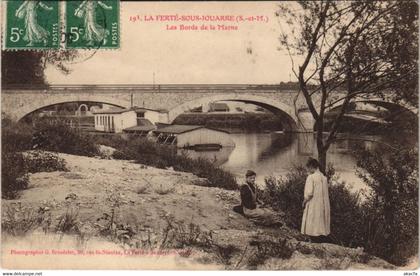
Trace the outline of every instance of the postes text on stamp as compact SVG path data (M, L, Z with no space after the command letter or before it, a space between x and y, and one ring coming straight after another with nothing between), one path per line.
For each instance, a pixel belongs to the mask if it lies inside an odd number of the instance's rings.
M93 0L75 1L71 0L66 2L66 48L78 48L87 49L92 48L115 49L120 48L120 28L119 13L120 11L119 0L113 0L91 1Z
M5 36L5 49L25 49L29 50L46 49L58 49L60 46L60 38L59 1L20 0L15 0L11 1L7 1L6 25Z

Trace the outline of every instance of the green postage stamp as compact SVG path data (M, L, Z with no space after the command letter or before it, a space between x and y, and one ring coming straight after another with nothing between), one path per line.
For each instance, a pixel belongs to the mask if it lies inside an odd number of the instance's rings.
M6 27L5 34L5 45L6 49L58 49L60 46L60 19L59 2L57 1L20 0L16 0L12 1L7 1Z
M91 1L93 0L75 1L66 1L66 48L99 48L112 49L119 48L120 44L119 0L113 0Z
M5 2L7 6L4 43L5 49L28 50L59 49L62 43L65 48L80 49L116 49L120 47L120 5L119 0L85 0L81 1L71 0L66 1L52 0L9 0ZM64 4L65 31L61 29L60 8Z

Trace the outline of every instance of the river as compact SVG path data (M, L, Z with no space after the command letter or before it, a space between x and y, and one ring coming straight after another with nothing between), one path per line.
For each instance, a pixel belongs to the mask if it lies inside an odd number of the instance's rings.
M278 177L286 175L294 166L300 165L304 165L310 156L317 157L316 143L313 133L274 133L251 133L231 134L236 146L229 148L223 148L219 151L209 151L203 152L187 151L188 155L194 158L203 157L212 160L218 165L231 172L241 180L247 169L254 170L257 174L257 183L262 187L266 176L273 176ZM347 136L331 145L327 158L327 162L332 163L341 180L345 180L346 184L351 190L356 191L366 187L366 186L356 174L356 160L352 152L356 145L369 149L375 148L382 139L381 136L365 136L358 135L356 140L356 137Z

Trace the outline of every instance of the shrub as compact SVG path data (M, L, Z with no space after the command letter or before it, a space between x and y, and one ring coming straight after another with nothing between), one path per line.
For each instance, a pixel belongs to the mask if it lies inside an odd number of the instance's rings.
M27 189L29 182L27 173L62 171L67 171L66 162L56 154L47 152L35 151L28 152L24 154L6 149L2 151L2 197L9 199L17 198L21 190Z
M28 172L32 173L44 171L48 172L58 170L65 170L65 164L64 160L59 158L56 154L37 151L24 154L22 154L22 151L30 150L34 143L32 127L28 125L15 123L6 118L2 118L2 192L2 197L10 199L18 197L20 191L27 188L29 183L27 174Z
M22 123L18 123L12 122L9 118L2 117L2 131L1 135L2 141L2 150L17 151L22 151L31 149L32 143L32 139L33 133L32 126L27 124Z
M334 243L352 247L364 247L368 253L382 258L396 265L404 265L407 260L418 253L418 164L417 149L400 149L389 153L386 159L382 151L358 151L358 163L359 169L358 174L367 185L372 188L372 192L362 201L357 193L350 192L343 182L338 182L336 177L331 176L333 170L329 169L329 193L331 208L331 237ZM294 228L300 229L303 210L301 206L303 197L306 174L303 168L299 167L294 169L285 177L279 179L271 178L266 178L266 189L261 192L263 201L270 205L276 210L283 210L286 215L286 222Z
M94 140L93 137L78 130L69 127L64 122L56 121L38 121L35 125L33 144L34 148L77 155L88 156L94 156L100 153L99 152Z
M2 217L2 231L11 235L16 236L20 236L24 235L29 232L35 230L39 226L40 226L45 219L45 213L41 212L37 212L31 207L27 207L20 204L13 204L5 208Z
M330 236L334 243L350 247L354 247L363 246L363 241L364 237L360 225L366 222L363 215L363 208L360 204L361 202L359 194L352 192L346 187L345 182L339 182L335 180L330 184L329 192L331 215L331 234Z
M25 171L31 173L42 172L63 171L67 171L66 164L65 160L61 158L55 153L45 152L37 150L38 151L33 151L25 153L24 157L24 161Z
M20 190L26 189L28 185L28 177L27 177L24 164L25 164L23 156L19 151L29 149L31 144L31 131L25 126L19 125L14 123L10 120L8 118L2 117L2 132L1 136L2 140L1 161L1 165L2 171L1 176L2 198L12 199L17 197Z
M14 151L2 150L2 160L1 164L2 170L2 176L1 180L2 188L2 198L13 199L18 197L20 191L27 188L29 183L27 175L25 169L25 162L22 154Z
M305 169L302 167L296 167L285 176L278 179L271 177L265 179L266 187L265 191L260 191L261 198L263 202L273 207L273 209L278 211L282 210L286 215L285 219L287 224L297 229L300 229L301 220L303 211L301 206L302 204L304 187L307 174Z
M2 116L2 132L1 136L2 140L1 161L2 173L1 178L2 198L12 199L17 197L20 190L28 188L28 179L24 167L24 159L20 151L29 149L31 144L31 133L28 127L13 123L9 118Z
M224 170L216 166L208 160L203 158L193 159L186 156L173 154L171 158L167 158L170 162L174 169L180 171L191 172L199 177L208 179L208 182L201 182L202 184L206 184L210 187L217 187L226 189L233 190L237 189L237 183L235 177L231 173Z
M352 193L346 188L344 183L337 182L336 178L332 176L334 170L330 167L327 174L329 177L329 192L331 215L331 238L336 243L347 246L359 246L363 239L359 222L363 221L362 212L358 194ZM284 177L279 179L271 178L266 178L266 189L262 192L262 200L276 210L284 210L286 223L295 229L300 230L303 212L302 204L304 192L304 188L307 175L306 170L302 167L296 167Z
M418 148L410 149L402 148L394 151L388 151L389 155L385 160L383 157L383 151L379 150L375 151L360 151L358 157L358 166L363 169L358 172L360 177L373 189L368 201L363 206L365 223L361 224L364 232L366 249L373 254L383 258L396 265L403 265L411 257L418 254L418 221L419 217L418 208Z

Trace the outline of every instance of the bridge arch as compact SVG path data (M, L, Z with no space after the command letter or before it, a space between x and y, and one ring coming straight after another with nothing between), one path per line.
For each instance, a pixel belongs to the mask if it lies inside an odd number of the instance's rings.
M394 110L399 109L404 111L405 112L409 112L413 114L413 115L417 115L418 113L418 108L410 105L404 102L395 103L395 102L380 98L374 98L370 99L356 99L351 102L358 103L366 103L375 105L381 107L383 107L389 110ZM327 109L326 112L329 112L343 105L342 101L336 103L332 106Z
M217 95L209 96L196 99L183 103L169 110L168 115L168 122L172 123L178 116L195 108L208 105L213 102L226 101L231 101L247 103L253 104L264 108L278 115L283 115L287 120L290 130L297 130L298 128L297 119L293 107L274 99L259 96L255 95L237 94L219 94Z
M410 118L416 118L418 114L418 108L416 107L411 106L404 103L397 103L389 101L382 99L361 99L357 100L351 102L353 103L363 103L370 104L375 106L384 108L389 111L397 115L401 114ZM326 113L330 112L342 106L342 103L338 103L327 109Z
M41 109L46 107L55 105L60 104L76 102L95 102L112 105L118 107L124 108L128 108L132 105L129 100L121 99L116 98L118 97L105 97L102 95L96 96L92 94L88 95L77 95L71 94L67 95L59 94L61 95L48 94L47 97L41 95L37 99L33 100L30 104L25 104L12 108L8 113L14 121L19 121L28 115Z
M360 103L370 104L370 105L383 108L388 111L383 115L387 115L383 119L387 120L396 121L401 120L405 121L409 120L411 122L417 122L418 118L418 108L410 105L403 102L401 103L397 103L380 98L375 98L371 99L357 99L351 102L355 104ZM329 114L329 113L333 112L342 106L342 101L334 105L326 110L325 114ZM366 110L364 114L372 114L377 111ZM356 107L355 111L359 113L365 111L362 109L357 109ZM313 126L314 132L316 129L315 122Z

